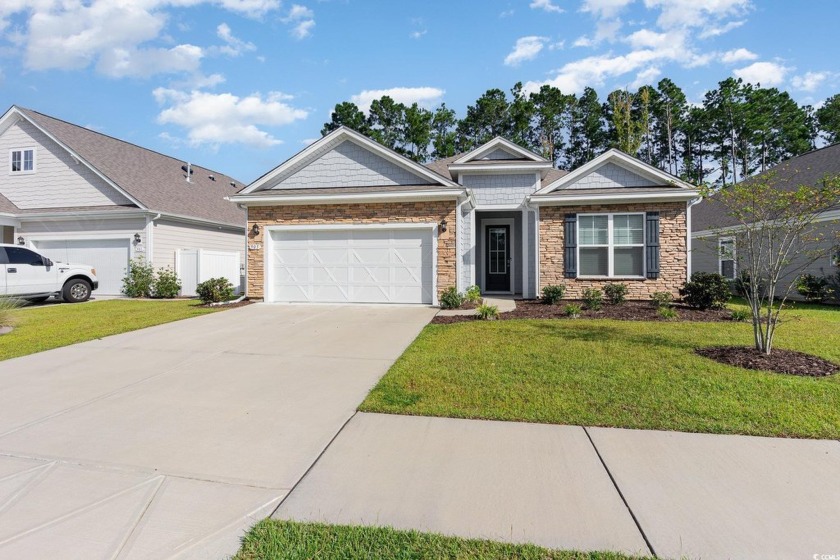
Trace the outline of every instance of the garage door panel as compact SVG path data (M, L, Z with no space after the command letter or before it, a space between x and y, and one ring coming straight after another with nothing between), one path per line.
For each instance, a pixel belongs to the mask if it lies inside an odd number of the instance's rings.
M273 298L279 301L387 303L432 303L433 244L431 228L425 229L349 228L336 230L284 230L271 232L273 263Z
M95 294L104 295L119 295L122 290L122 282L127 272L130 254L129 239L78 239L76 240L45 240L35 241L34 245L37 250L52 260L92 266L96 269L99 287Z

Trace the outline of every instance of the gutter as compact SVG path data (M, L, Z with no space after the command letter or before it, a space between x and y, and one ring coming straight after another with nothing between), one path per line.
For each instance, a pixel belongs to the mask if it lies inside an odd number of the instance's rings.
M236 196L226 197L227 200L243 206L256 205L294 205L379 202L387 202L409 200L445 200L461 198L467 194L465 189L446 188L426 191L399 191L385 192L319 195L271 196Z
M653 193L618 195L614 193L606 195L591 194L583 195L547 196L529 196L525 202L535 207L546 205L574 205L598 203L619 203L648 202L672 202L687 201L698 197L699 191L693 190L685 190L684 192L664 193Z

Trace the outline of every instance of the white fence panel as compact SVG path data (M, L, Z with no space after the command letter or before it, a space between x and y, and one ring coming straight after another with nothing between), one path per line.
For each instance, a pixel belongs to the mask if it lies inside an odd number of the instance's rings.
M198 284L212 278L223 277L228 279L239 294L241 288L240 253L197 249L182 249L177 252L176 262L178 263L177 273L182 283L181 296L195 296Z

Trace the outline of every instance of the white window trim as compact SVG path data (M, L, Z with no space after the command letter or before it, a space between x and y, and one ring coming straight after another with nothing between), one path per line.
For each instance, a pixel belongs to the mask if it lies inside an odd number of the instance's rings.
M13 148L9 150L8 171L8 175L23 175L34 174L37 170L37 149L34 147L24 147L20 148ZM33 169L26 171L25 170L15 171L12 170L12 158L14 152L21 152L21 166L23 166L24 158L24 152L32 150L33 157L32 155Z
M646 241L645 212L616 212L614 213L578 213L576 221L576 236L577 240L576 247L577 268L578 272L576 278L581 279L628 279L637 280L646 278L646 260L645 255ZM643 239L641 244L626 244L616 245L613 241L613 220L615 216L628 216L630 215L637 215L642 217L642 227ZM614 250L617 246L618 248L637 247L641 247L643 252L642 259L643 270L641 276L629 275L614 275ZM589 245L582 245L580 234L580 218L584 216L589 216L593 217L604 216L608 217L607 226L607 244ZM606 276L600 275L582 275L580 272L581 268L580 251L581 248L608 248L608 273Z
M737 245L734 237L720 237L718 240L718 273L723 276L723 262L730 260L733 262L733 278L724 277L728 280L736 279L738 275L737 264ZM722 249L722 245L727 242L732 242L732 253L731 258L723 259Z

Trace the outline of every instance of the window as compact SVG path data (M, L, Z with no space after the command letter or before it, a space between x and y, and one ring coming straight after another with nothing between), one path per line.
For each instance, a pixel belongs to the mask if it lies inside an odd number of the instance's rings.
M735 259L735 242L734 238L720 238L719 243L719 272L724 278L731 279L735 279L736 272Z
M41 266L44 264L43 257L37 253L21 247L5 247L6 261L9 264Z
M10 169L12 173L33 173L35 170L35 149L16 149L11 151L11 165Z
M583 214L578 216L578 248L579 276L626 277L644 277L644 214L609 214L591 215Z

